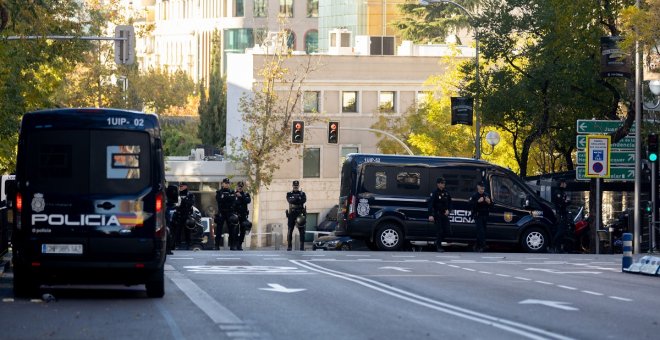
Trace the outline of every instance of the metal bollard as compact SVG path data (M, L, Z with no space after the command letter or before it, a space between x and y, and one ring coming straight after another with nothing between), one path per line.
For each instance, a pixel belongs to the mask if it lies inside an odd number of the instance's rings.
M223 239L223 248L225 248L225 246L228 250L229 248L229 243L228 241L229 235L228 233L224 233L223 235L222 233Z
M632 265L633 261L632 253L633 249L632 240L633 242L633 237L632 233L624 233L622 237L623 239L623 244L622 253L623 253L622 260L622 271L626 271Z

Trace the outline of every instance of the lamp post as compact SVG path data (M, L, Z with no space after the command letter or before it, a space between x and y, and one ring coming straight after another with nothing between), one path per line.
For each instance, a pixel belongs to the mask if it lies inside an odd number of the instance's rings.
M419 0L419 5L426 6L432 3L449 3L459 8L469 16L471 21L471 24L474 30L475 42L475 80L476 88L474 104L475 120L476 120L475 129L475 159L481 159L481 140L480 136L481 124L480 115L476 108L477 106L478 108L479 92L479 37L477 25L473 15L463 6L451 0Z
M644 104L644 108L648 110L653 110L657 109L660 105L660 93L660 80L652 80L650 81L649 82L649 89L653 94L655 97L653 103L653 105L649 106L647 106L645 102Z

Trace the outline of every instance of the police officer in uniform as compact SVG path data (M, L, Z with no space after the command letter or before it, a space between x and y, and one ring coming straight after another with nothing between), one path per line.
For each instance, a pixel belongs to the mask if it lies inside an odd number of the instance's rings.
M218 213L215 219L216 224L215 235L215 250L219 250L219 246L223 243L222 232L224 224L227 223L227 229L230 235L229 245L231 250L235 250L235 246L232 242L233 238L232 237L230 219L233 213L235 197L235 193L230 187L230 180L226 178L222 180L221 189L216 191L216 200L218 207Z
M554 252L559 253L563 252L562 245L568 225L568 214L567 209L570 201L565 191L567 184L565 179L561 179L559 187L552 200L556 207L557 211L558 222L553 240Z
M306 213L304 204L306 203L306 194L299 189L299 181L295 180L292 184L292 190L286 194L286 199L289 204L289 208L286 213L288 221L287 248L288 252L292 250L292 236L294 228L296 224L296 219L304 221ZM299 227L300 241L300 250L304 251L305 228L305 224L303 223L297 227ZM302 219L298 218L302 215Z
M485 240L486 236L487 223L490 210L493 202L489 194L485 192L485 184L481 182L477 184L477 192L472 195L469 200L472 210L472 216L475 221L476 227L476 237L475 252L483 252L486 248Z
M445 188L445 181L443 177L439 177L436 181L437 188L432 192L429 201L428 214L429 212L429 221L434 222L437 231L436 246L437 252L443 252L442 243L449 230L449 213L451 209L451 196Z
M242 245L244 241L246 233L250 229L245 226L247 221L249 224L248 217L249 212L248 208L248 204L252 201L249 193L244 191L244 182L238 182L235 194L234 212L238 217L239 227L237 228L238 234L236 248L236 250L243 251Z

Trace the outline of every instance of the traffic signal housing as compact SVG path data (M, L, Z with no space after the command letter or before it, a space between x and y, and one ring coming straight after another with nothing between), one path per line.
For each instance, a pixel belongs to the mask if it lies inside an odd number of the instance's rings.
M292 126L292 143L298 144L302 144L304 141L304 121L293 121Z
M328 125L328 143L332 144L336 144L338 143L339 133L339 122L337 121L330 121Z
M658 135L654 133L648 135L647 140L648 156L648 160L652 162L656 162L658 159Z

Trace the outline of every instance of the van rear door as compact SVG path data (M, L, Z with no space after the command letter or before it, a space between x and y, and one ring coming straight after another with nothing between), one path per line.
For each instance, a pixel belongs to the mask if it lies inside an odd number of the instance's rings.
M117 130L44 130L35 130L24 143L28 153L23 193L25 218L37 242L32 242L32 253L37 257L60 256L64 255L91 261L114 261L147 259L154 251L154 229L153 202L154 194L150 185L152 176L150 138L146 132Z

